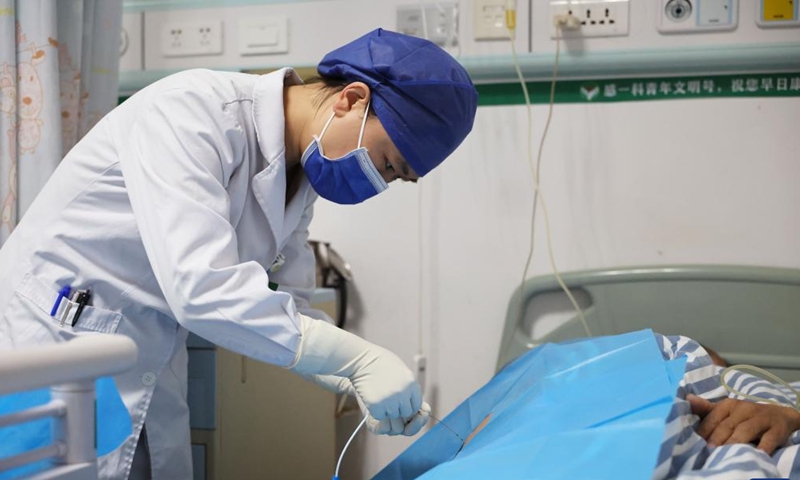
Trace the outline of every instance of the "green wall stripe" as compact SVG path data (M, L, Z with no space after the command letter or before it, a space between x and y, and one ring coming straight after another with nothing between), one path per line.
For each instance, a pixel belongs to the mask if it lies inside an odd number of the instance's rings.
M574 80L556 81L555 103L600 103L687 99L754 97L800 97L800 71L787 73L731 75L635 78L592 80ZM520 83L477 84L480 106L524 105L524 97ZM526 82L533 104L549 104L551 81ZM123 95L118 98L120 104L129 96Z
M800 71L787 73L728 75L706 75L675 77L630 78L595 80L574 80L556 81L555 103L598 103L709 98L763 97L800 97ZM515 105L524 104L524 97L520 83L478 84L480 106ZM540 82L526 82L533 104L549 104L551 81Z

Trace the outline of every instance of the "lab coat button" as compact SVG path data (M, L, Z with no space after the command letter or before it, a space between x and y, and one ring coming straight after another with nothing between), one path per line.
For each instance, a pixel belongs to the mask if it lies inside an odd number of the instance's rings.
M152 386L156 381L156 375L151 372L147 372L142 375L142 384L145 386Z

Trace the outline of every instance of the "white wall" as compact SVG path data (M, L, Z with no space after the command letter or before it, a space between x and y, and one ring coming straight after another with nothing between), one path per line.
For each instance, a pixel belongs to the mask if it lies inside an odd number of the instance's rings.
M287 0L286 2L262 5L205 9L145 11L144 32L144 67L148 70L200 67L223 68L239 67L262 68L287 65L300 66L316 65L323 56L331 50L379 27L397 30L396 11L399 5L419 5L419 0L327 0L312 2ZM160 42L162 23L181 21L197 21L211 18L223 20L224 54L215 56L170 58L162 56ZM238 54L237 31L239 19L283 14L289 17L289 53L258 56L242 56ZM459 0L459 36L461 48L452 50L454 54L472 55L509 54L508 41L489 41L477 42L472 39L472 6L470 0ZM528 15L528 2L519 2L520 32L516 44L520 52L528 51L528 35L527 24L524 20Z
M543 160L542 183L551 216L555 254L560 269L571 270L629 265L684 263L718 263L800 267L800 155L800 99L729 99L556 106ZM337 206L320 199L312 227L312 237L330 240L353 266L358 300L356 331L368 339L392 349L411 365L418 345L419 211L418 187L423 189L424 310L426 349L429 356L429 397L433 393L434 414L441 418L491 377L497 357L507 301L519 282L527 249L532 190L525 158L525 107L480 107L473 133L450 159L416 186L393 184L388 192L357 207ZM371 437L366 447L366 474L374 474L411 443L405 439ZM531 275L549 274L541 214L537 223L537 248ZM541 134L546 107L534 107L536 138Z
M378 27L397 29L396 12L398 6L416 6L421 0L323 0L317 1L273 0L262 5L225 6L218 8L192 8L178 9L179 3L172 9L161 8L144 11L143 60L123 58L123 70L137 69L142 63L146 70L197 68L260 68L315 65L330 50ZM739 25L735 30L701 34L660 34L655 27L660 9L655 6L657 0L630 0L630 36L565 42L564 55L579 58L598 52L663 49L691 49L701 47L796 42L800 40L800 28L782 28L762 29L755 24L758 1L740 0ZM224 54L186 57L164 57L161 52L161 33L164 23L201 21L206 19L222 20ZM238 51L238 20L245 18L266 17L285 14L289 20L289 53L243 57ZM554 52L556 43L549 37L550 28L549 1L543 0L517 0L518 18L516 45L519 52L529 51L529 37L533 53ZM492 55L510 55L508 41L474 41L473 36L474 8L472 0L443 0L442 3L457 3L459 7L459 48L451 50L454 55L469 57ZM126 15L126 27L135 29L143 14L130 10ZM195 3L215 4L223 1L193 2L189 0L183 5ZM429 4L437 3L432 0L423 0Z

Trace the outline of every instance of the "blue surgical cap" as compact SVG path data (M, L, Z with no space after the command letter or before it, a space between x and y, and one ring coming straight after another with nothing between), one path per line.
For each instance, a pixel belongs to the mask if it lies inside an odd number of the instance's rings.
M466 71L452 56L430 41L385 30L377 29L327 54L317 68L322 77L364 82L370 87L372 96L371 105L389 136L408 163L422 177L437 166L457 148L472 129L477 107L478 94Z

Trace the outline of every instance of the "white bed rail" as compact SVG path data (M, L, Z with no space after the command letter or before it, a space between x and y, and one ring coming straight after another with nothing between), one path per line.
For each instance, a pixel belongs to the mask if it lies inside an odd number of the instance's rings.
M98 334L76 338L71 341L34 348L0 352L0 395L42 388L51 386L52 399L50 403L0 417L0 428L51 416L56 419L53 435L54 443L45 447L6 458L0 459L0 472L48 458L55 458L58 467L34 475L31 479L83 480L97 478L95 441L94 384L95 379L124 372L136 363L137 351L135 343L126 336Z

